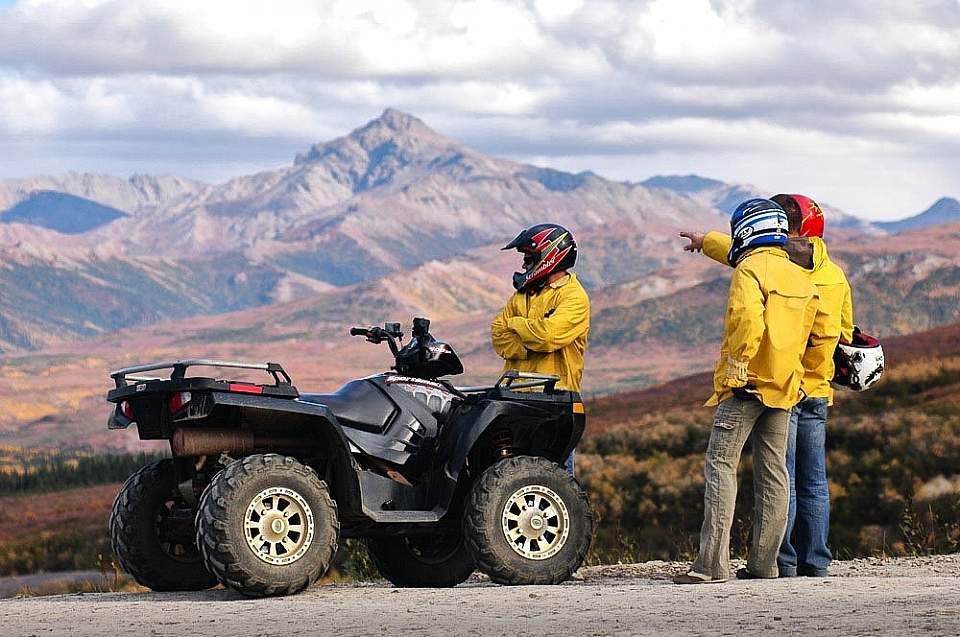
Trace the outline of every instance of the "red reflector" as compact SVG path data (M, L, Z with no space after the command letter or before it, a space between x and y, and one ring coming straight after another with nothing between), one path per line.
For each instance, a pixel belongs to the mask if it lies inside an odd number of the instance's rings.
M257 385L230 383L229 386L229 390L233 392L237 392L255 394L262 394L263 390L263 387Z
M169 403L169 409L172 414L178 411L193 398L190 392L175 392L170 396Z
M120 406L122 414L128 419L133 420L133 414L132 407L128 401L123 401Z

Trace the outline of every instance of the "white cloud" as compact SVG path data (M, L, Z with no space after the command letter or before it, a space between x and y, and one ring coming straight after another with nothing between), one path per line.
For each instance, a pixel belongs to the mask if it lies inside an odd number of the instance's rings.
M0 76L0 131L5 131L8 135L15 136L34 134L48 134L57 130L63 108L63 100L59 91L48 81L31 82L19 76Z
M554 25L569 19L584 6L584 0L534 0L534 6L537 14L541 20L548 24Z
M736 66L740 70L755 68L767 68L783 56L783 36L753 19L745 7L737 3L720 3L716 6L708 0L654 0L637 20L637 29L649 37L651 42L649 53L655 61L668 67L701 73L721 71ZM642 63L648 59L646 54L634 62Z
M338 77L455 75L479 78L490 72L525 74L559 70L587 72L602 69L601 56L569 49L540 29L535 13L524 4L500 0L406 2L402 0L334 0L330 2L287 0L281 5L266 0L168 0L158 3L147 0L104 0L87 7L68 0L36 0L15 8L11 19L0 24L0 62L40 66L54 73L94 73L106 70L136 72L200 72L223 73L296 72Z
M960 149L960 3L933 0L911 3L882 0L756 2L752 0L463 0L284 0L164 0L25 0L6 10L0 24L0 143L18 141L12 149L64 147L62 156L85 156L109 166L109 143L119 156L145 140L162 140L165 166L175 165L177 152L193 171L204 156L219 163L232 152L248 153L251 164L288 156L290 148L343 134L390 105L414 113L446 134L498 155L554 158L558 164L588 168L587 159L612 175L640 180L653 171L710 172L729 179L728 166L745 172L733 178L756 182L752 175L813 175L830 164L821 181L839 194L861 189L881 214L897 214L901 193L889 197L872 185L871 163L896 166L912 178L886 180L917 201L960 192L960 177L945 168ZM15 157L0 165L34 165ZM102 164L72 166L78 169L102 169Z

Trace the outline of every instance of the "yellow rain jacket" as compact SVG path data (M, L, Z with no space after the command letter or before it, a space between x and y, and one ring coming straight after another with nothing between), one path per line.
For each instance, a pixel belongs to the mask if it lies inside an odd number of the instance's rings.
M725 324L725 332L714 377L714 394L705 404L715 405L733 395L732 389L749 385L764 405L771 408L790 409L802 398L800 388L804 373L802 360L809 338L822 345L823 338L811 332L819 303L816 290L800 267L791 262L786 252L776 247L760 247L745 255L735 267L730 286Z
M557 387L580 392L590 315L588 296L574 273L570 274L534 293L514 293L494 320L491 327L492 344L497 354L505 359L504 370L514 369L522 371L556 375L560 377Z
M814 331L824 336L825 340L818 346L808 346L803 359L805 373L801 388L806 396L825 398L832 404L833 400L833 390L830 382L834 375L833 355L838 342L841 338L848 342L852 339L853 323L852 295L850 287L841 268L830 260L825 244L821 238L812 236L809 240L813 247L813 270L808 270L810 281L816 286L820 300L819 310L815 320ZM704 254L721 263L727 264L727 254L732 242L729 235L719 232L711 232L706 235L703 245Z

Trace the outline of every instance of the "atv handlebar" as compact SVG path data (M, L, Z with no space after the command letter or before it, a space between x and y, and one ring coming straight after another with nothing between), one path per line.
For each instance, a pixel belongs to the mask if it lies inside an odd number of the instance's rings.
M367 341L375 344L379 344L386 340L392 354L396 357L399 351L397 340L401 335L398 331L399 327L393 332L377 326L372 326L368 328L354 327L350 329L350 336L361 336L365 337Z

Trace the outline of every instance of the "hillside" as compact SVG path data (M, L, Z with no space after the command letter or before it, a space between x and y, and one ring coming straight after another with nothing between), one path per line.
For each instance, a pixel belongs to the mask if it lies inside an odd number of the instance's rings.
M59 177L35 177L0 180L0 222L3 221L4 212L39 192L56 192L88 200L135 215L148 213L157 209L185 202L209 189L207 185L195 180L167 175L134 175L127 179L109 175L71 172Z
M960 358L960 322L911 335L887 338L882 341L887 367L885 381L869 392L857 393L838 391L837 396L838 404L849 407L873 402L883 397L896 395L895 388L886 383L892 377L907 377L919 379L941 368L949 373L953 361ZM628 421L637 415L653 412L668 412L675 409L691 409L700 407L710 394L712 383L712 372L708 371L675 379L656 386L599 397L591 401L590 420L590 432L595 434ZM935 381L943 396L951 396L960 404L960 374L953 376L948 373ZM919 399L923 403L929 396L921 393Z
M488 322L511 292L510 275L518 266L518 255L498 249L523 226L548 216L575 229L581 256L575 269L591 294L592 324L584 390L589 396L639 388L711 367L720 335L729 269L683 251L678 230L721 228L729 201L757 194L755 187L692 176L660 176L639 184L609 181L589 172L574 174L488 157L445 137L411 115L390 110L341 138L310 146L287 166L212 186L173 177L80 175L0 181L0 205L11 204L0 220L0 443L128 448L137 442L102 430L105 380L110 369L144 360L199 356L269 360L284 362L304 390L333 389L346 380L387 367L386 352L345 337L346 327L429 316L438 335L456 345L468 370L458 381L469 385L494 378L501 365L489 347ZM831 255L845 267L853 288L857 321L868 331L883 337L917 331L960 320L960 224L921 228L892 236L847 229L849 218L830 210L828 225ZM78 222L69 211L41 206L48 192L61 202L87 201L121 215L70 235L40 226Z
M878 223L877 225L884 230L891 233L896 233L929 226L955 223L960 222L960 200L948 197L942 197L924 211L908 218L896 221Z
M693 175L652 177L640 184L610 181L589 172L575 174L489 157L444 136L409 114L391 110L340 138L312 145L285 167L236 178L215 186L175 177L140 175L125 179L87 173L0 181L0 355L34 351L119 330L261 307L268 316L274 304L304 299L314 308L327 304L313 319L334 318L343 324L357 319L353 304L330 300L349 298L358 285L368 299L384 277L421 280L412 296L425 298L433 315L472 321L469 312L489 312L496 304L489 294L464 302L471 278L507 277L516 264L497 250L522 227L549 217L574 229L580 246L579 277L597 297L598 343L673 355L711 342L718 330L715 311L723 302L707 279L722 277L722 269L706 270L678 248L678 230L722 228L725 214L742 199L763 194L747 184L730 184ZM863 322L887 334L914 331L958 319L951 305L958 250L933 260L923 245L885 242L877 228L827 206L831 243L839 245L862 294ZM597 391L644 384L676 374L655 364L659 371L605 382ZM662 311L670 315L666 323L646 318ZM699 285L706 285L707 298L698 298ZM388 308L390 292L380 300Z
M957 550L960 543L960 335L960 323L917 334L884 340L888 369L878 386L862 394L840 392L829 419L828 465L833 503L831 544L838 559L881 554L914 555ZM591 563L616 563L652 559L687 559L693 553L702 512L703 458L712 410L701 406L710 391L710 373L688 376L656 387L587 400L588 428L578 452L578 473L598 514L598 533L591 552ZM0 500L0 558L0 575L39 569L93 568L99 553L107 555L105 527L111 501L121 478L149 459L142 456L36 451L0 447L0 482L12 494ZM750 465L748 456L741 467L742 483L734 536L735 551L743 552L749 528ZM57 429L41 423L28 443L38 446L57 435ZM62 373L63 362L42 359L36 365L50 370L54 386ZM125 439L118 432L106 433L100 418L89 426L115 441ZM22 541L24 525L44 543ZM377 347L365 346L369 355L384 354ZM143 446L128 436L131 449ZM162 453L163 445L150 447Z
M495 250L524 227L548 217L575 229L582 246L584 281L593 286L632 280L679 261L673 240L676 229L687 225L714 227L722 222L713 206L672 192L608 180L586 173L577 175L489 157L437 133L414 116L391 110L343 137L311 146L286 167L236 178L216 187L170 177L136 176L127 181L96 174L0 181L0 264L13 264L0 268L0 353L39 349L57 341L193 315L214 314L298 298L310 292L376 281L385 275L415 269L428 262L459 257L473 249ZM124 279L145 280L144 287L126 284ZM210 286L237 288L222 292ZM183 296L183 304L167 302ZM62 314L69 318L45 321Z
M466 373L456 381L466 385L492 380L501 368L489 345L489 320L510 293L509 274L515 266L516 257L489 246L450 260L428 262L413 270L387 275L379 281L303 292L298 280L287 284L293 300L208 316L197 316L114 332L92 332L86 341L54 343L38 353L0 356L0 444L136 448L137 440L103 430L104 397L109 369L144 361L196 356L279 361L285 365L303 390L334 389L347 380L387 368L388 352L347 336L346 327L427 316L434 320L434 334L454 344L465 361ZM720 338L729 270L698 255L684 254L676 241L679 263L642 277L591 289L592 321L584 389L587 395L605 394L653 385L676 376L711 368ZM853 288L857 322L869 333L884 337L960 320L958 292L960 225L952 233L926 229L860 245L838 239L832 256L845 266ZM169 312L195 313L241 305L284 273L267 269L247 277L202 281L203 269L158 278L157 268L143 273L120 269L128 278L106 279L120 299L131 289L147 290L156 285L152 308L169 301ZM47 325L54 335L64 321L80 319L68 313L48 315L36 304L36 324ZM121 312L147 311L132 301L110 305L101 298L101 310L109 317ZM152 282L177 283L172 294ZM932 232L940 237L935 248L925 248ZM70 299L67 289L56 292L61 300Z
M575 174L489 157L443 136L412 115L391 110L340 138L311 146L286 167L235 178L217 187L174 177L137 176L127 179L88 174L0 181L0 263L16 264L0 269L1 351L37 350L58 341L194 315L215 314L298 298L312 292L374 281L388 274L413 270L428 262L461 258L472 251L493 252L520 228L548 217L575 229L581 248L580 274L592 289L633 281L689 263L677 249L676 232L684 228L722 228L724 216L740 199L763 194L750 185L730 184L693 175L653 177L640 184L610 181L588 172ZM865 228L854 218L827 206L832 229ZM236 288L223 292L207 289L213 284ZM145 286L127 285L123 279L145 280ZM49 322L37 317L68 317Z
M906 554L956 550L960 541L960 362L960 323L917 334L884 340L887 369L879 385L861 394L840 391L830 414L827 445L832 510L831 544L837 557L878 554ZM711 374L698 374L645 390L595 399L589 403L588 435L582 444L578 465L602 520L601 543L627 551L626 559L664 558L694 550L702 513L703 455L708 440L712 410L701 406L710 393ZM748 511L752 497L749 457L741 463L741 489L733 537L736 550L744 549L749 527Z

